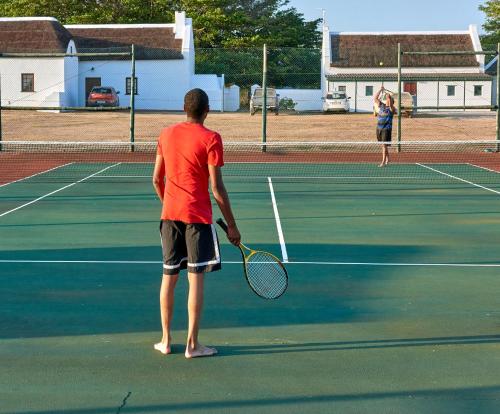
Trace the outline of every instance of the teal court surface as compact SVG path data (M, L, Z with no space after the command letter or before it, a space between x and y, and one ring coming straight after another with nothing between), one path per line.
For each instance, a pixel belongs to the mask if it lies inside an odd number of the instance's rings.
M378 155L368 162L270 162L228 162L223 169L226 184L245 244L272 252L285 261L291 281L287 293L277 301L261 300L248 289L242 273L239 253L219 230L224 270L206 276L206 295L201 342L218 348L219 356L187 361L183 355L186 328L186 278L181 278L176 294L173 355L163 356L152 349L160 337L158 298L162 265L158 230L160 206L151 186L152 163L121 161L45 163L0 183L0 413L288 413L500 413L500 178L497 153L490 167L470 162L429 162L395 159L395 163L379 169ZM214 218L221 216L214 206Z

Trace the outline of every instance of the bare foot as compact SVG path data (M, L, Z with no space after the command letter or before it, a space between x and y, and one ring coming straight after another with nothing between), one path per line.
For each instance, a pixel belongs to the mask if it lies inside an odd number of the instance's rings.
M154 349L162 353L162 354L166 355L171 353L171 349L170 345L166 345L168 344L162 342L154 344Z
M185 357L189 359L191 358L202 357L212 356L216 354L217 354L217 350L214 348L210 348L202 345L198 345L198 347L196 348L187 347L185 353Z

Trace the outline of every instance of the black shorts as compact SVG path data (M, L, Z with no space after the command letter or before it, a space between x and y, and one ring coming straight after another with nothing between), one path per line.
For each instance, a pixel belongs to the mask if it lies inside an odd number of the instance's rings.
M160 232L162 245L163 261L163 274L168 275L173 275L178 274L180 270L186 269L192 273L201 273L217 271L221 269L221 264L219 244L215 227L211 224L187 224L180 221L162 220L160 223Z
M386 142L390 143L392 140L392 129L381 129L377 128L376 132L377 136L377 140L380 142Z

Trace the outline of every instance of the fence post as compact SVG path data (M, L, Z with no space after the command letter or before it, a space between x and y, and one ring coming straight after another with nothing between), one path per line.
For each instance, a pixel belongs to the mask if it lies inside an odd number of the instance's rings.
M3 126L2 125L2 102L1 87L1 83L2 81L1 76L1 72L0 74L0 151L2 151L2 143L3 137L2 130Z
M496 84L497 82L496 89L496 141L497 139L496 147L496 151L500 153L500 95L500 42L497 45L497 65Z
M401 66L402 62L401 63L402 59L401 43L398 43L398 106L397 110L398 114L397 140L398 144L397 147L397 151L400 152L401 150L401 144L400 146L401 139L402 129L401 125L402 117L401 111L402 107L401 103L402 99L402 92L401 88L402 76L402 70Z
M267 130L267 44L264 44L263 49L263 70L262 93L262 100L263 98L262 107L262 143L264 144L261 151L266 152Z
M466 82L464 79L464 84L463 88L464 90L463 97L463 101L464 113L466 110Z
M130 136L131 152L134 152L135 148L134 149L135 135L135 76L135 46L136 45L132 44L131 49L131 66L130 99Z

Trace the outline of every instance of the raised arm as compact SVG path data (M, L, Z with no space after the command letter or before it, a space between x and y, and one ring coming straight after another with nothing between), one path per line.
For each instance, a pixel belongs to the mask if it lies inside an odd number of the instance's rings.
M163 203L164 192L165 188L165 165L163 157L160 153L156 157L155 165L153 175L153 185L158 196L161 202Z
M384 87L382 86L379 91L378 91L374 97L374 103L380 105L382 103L380 99L380 96L384 90Z
M239 245L241 238L239 231L236 225L235 219L231 208L229 199L222 177L221 169L217 166L209 165L210 182L213 196L219 207L228 227L227 235L230 242L234 245Z

